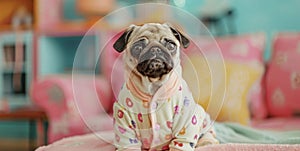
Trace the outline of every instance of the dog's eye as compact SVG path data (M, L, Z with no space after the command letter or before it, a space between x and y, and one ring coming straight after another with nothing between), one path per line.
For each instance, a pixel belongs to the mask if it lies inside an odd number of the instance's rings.
M172 42L167 42L166 47L168 50L172 51L176 50L176 45Z
M139 56L143 49L143 45L141 44L137 44L133 46L131 50L132 55L137 58Z
M134 51L139 52L141 52L143 48L143 46L141 45L136 45L135 47L134 45L134 49L133 47Z

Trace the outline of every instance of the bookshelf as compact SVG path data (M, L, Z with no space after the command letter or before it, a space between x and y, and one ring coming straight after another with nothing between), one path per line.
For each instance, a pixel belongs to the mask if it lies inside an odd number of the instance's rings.
M0 67L1 65L0 72L0 99L9 101L10 106L12 107L20 105L25 105L29 103L28 94L27 95L31 81L32 75L31 61L32 59L32 31L21 31L19 32L4 32L0 33Z
M83 74L88 73L94 69L95 64L94 64L97 60L97 51L99 50L100 34L96 32L92 34L86 35L84 30L76 31L78 30L66 30L63 32L50 32L44 31L40 33L37 33L36 37L37 51L37 59L35 63L33 63L37 65L36 71L37 69L36 76L37 78L41 78L49 75L58 74L71 74L72 72L74 60L76 54L82 62L79 66L76 66L76 71ZM81 45L80 48L86 51L83 53L79 54L77 50L79 45ZM80 44L83 38L85 39L85 43Z

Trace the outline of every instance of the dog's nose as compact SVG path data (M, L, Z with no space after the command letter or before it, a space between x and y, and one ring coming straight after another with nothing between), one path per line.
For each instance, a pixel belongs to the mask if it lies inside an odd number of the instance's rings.
M153 54L158 54L162 53L162 49L159 47L152 47L151 49L150 47L150 52Z

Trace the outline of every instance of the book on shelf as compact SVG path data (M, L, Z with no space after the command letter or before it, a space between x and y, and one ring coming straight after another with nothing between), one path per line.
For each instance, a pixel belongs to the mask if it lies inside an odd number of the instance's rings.
M5 112L9 111L9 107L10 109L9 105L8 100L3 98L0 98L0 112Z
M26 73L5 73L2 75L3 81L4 81L2 86L4 91L4 95L16 95L20 94L21 95L26 94ZM13 79L15 78L19 79L18 80ZM15 85L17 84L17 86ZM17 83L16 82L17 80Z
M23 55L20 61L19 59L18 62L16 62L16 59L17 53L20 53L25 54L26 52L26 45L23 45L23 49L18 50L23 52L17 52L16 53L16 48L15 44L6 44L3 46L4 60L3 58L4 62L4 66L6 69L10 69L14 67L16 63L18 63L23 62L23 64L26 60L26 55Z
M4 66L7 68L11 68L13 67L13 63L15 58L15 53L14 46L12 45L5 45L3 46L4 60Z

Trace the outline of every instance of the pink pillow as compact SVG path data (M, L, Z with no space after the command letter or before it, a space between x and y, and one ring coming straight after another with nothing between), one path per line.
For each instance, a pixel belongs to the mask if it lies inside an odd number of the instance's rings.
M279 33L275 38L273 44L273 53L267 74L266 80L267 100L267 104L270 115L275 116L291 116L294 114L300 114L300 105L299 101L300 95L300 65L299 67L300 61L300 33Z
M113 93L113 100L111 101L115 101L121 88L124 83L124 69L122 61L121 53L117 52L113 47L113 45L118 38L124 33L122 32L118 32L120 33L114 32L109 32L111 33L107 33L105 39L107 39L107 42L105 46L101 55L101 70L111 86L111 90Z
M264 63L263 54L265 47L265 33L255 33L253 34L249 34L230 36L219 37L215 38L218 45L221 50L223 56L226 61L231 61L244 64L255 64L260 66L264 69L265 68ZM248 96L250 112L253 118L258 119L264 119L267 115L267 110L265 101L264 90L264 81L263 83L264 71L258 80L254 84L249 92ZM216 49L215 45L210 42L205 41L205 38L198 40L202 43L199 45L203 48L200 49L204 51L209 51L212 49ZM194 44L192 43L191 47L185 52L190 53L190 51L198 50Z

